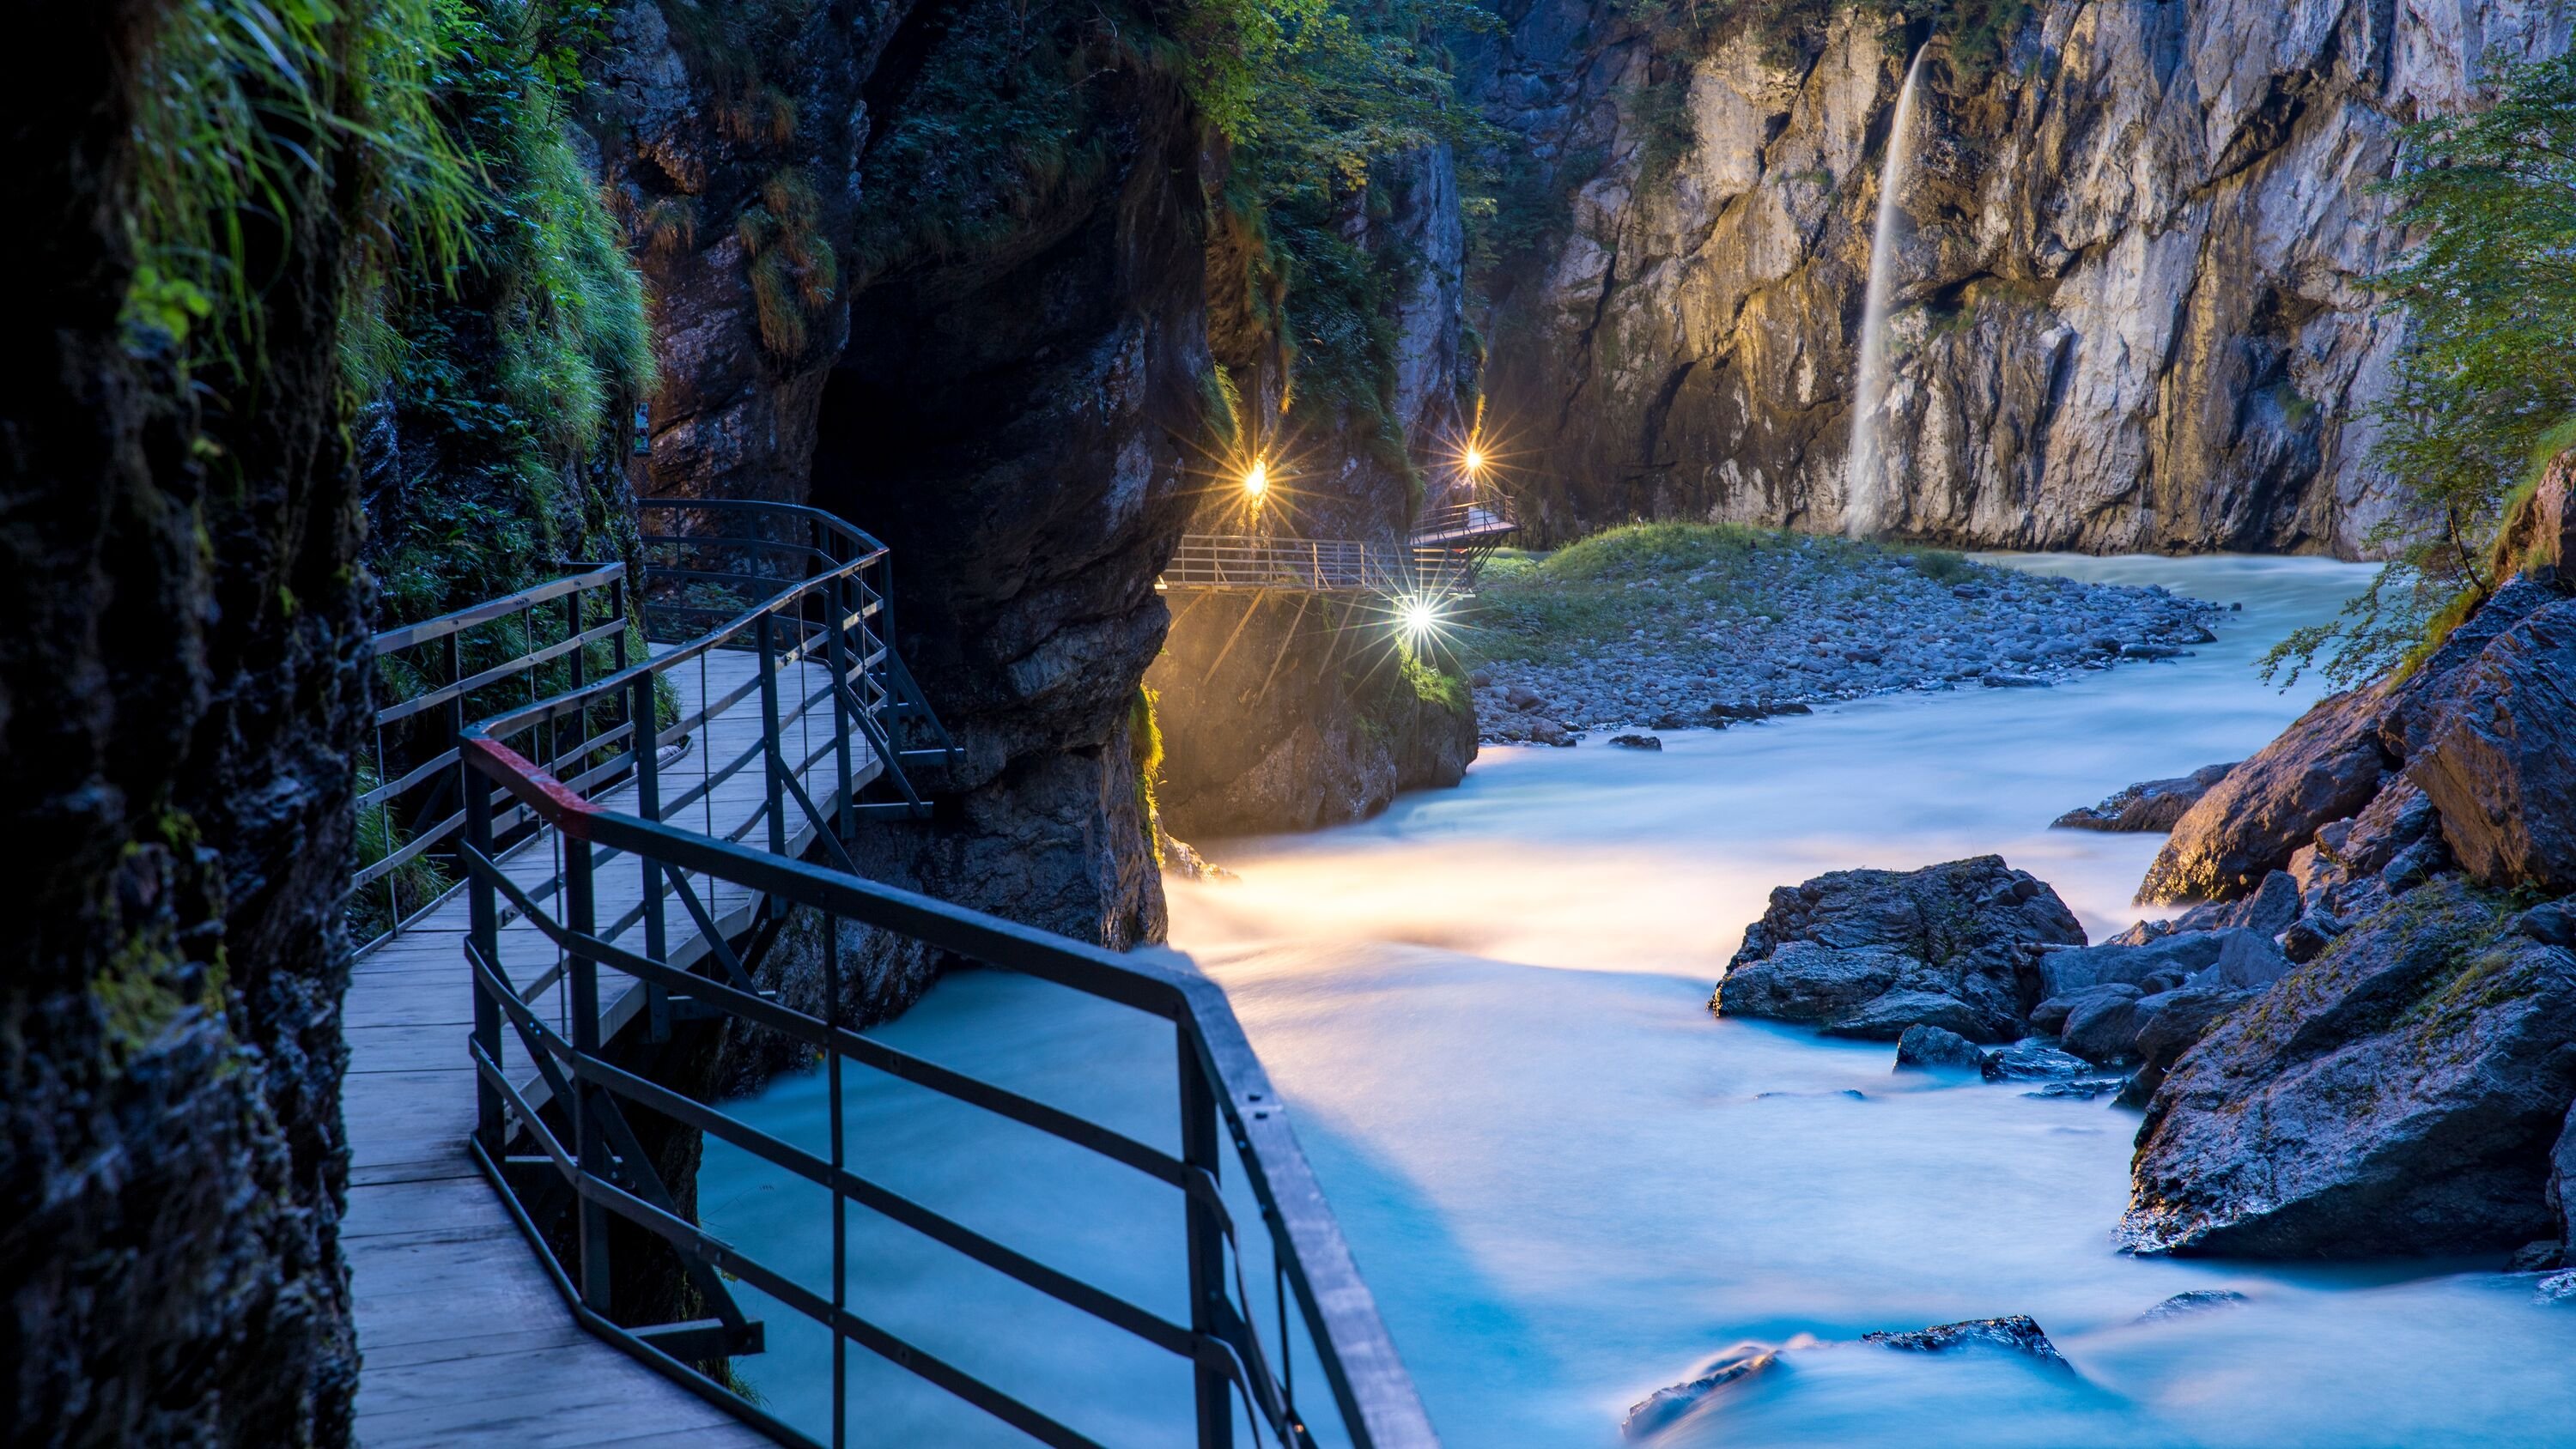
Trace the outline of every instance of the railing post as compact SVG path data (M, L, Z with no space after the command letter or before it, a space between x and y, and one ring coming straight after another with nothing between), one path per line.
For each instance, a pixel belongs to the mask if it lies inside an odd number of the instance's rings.
M579 1285L583 1302L602 1314L610 1312L612 1287L608 1211L604 1205L585 1194L578 1198L578 1253ZM600 1049L597 962L577 946L567 951L566 975L572 1042L578 1058L595 1058ZM570 1112L581 1175L604 1182L616 1180L609 1145L593 1111L597 1088L579 1074L576 1061ZM578 936L592 936L596 929L593 865L589 841L558 833L564 849L563 871L566 929Z
M571 773L576 778L586 770L590 733L590 706L586 701L576 710L573 725L575 751ZM578 641L583 633L583 590L577 587L565 596L565 614L569 640ZM570 677L569 691L578 692L587 684L586 647L575 641L569 653ZM556 755L561 758L560 744Z
M464 839L469 854L489 860L494 856L489 782L479 778L460 745L458 762L464 789ZM497 888L479 873L472 876L468 888L470 942L495 973L505 975L499 961ZM470 977L472 994L472 1039L498 1068L501 1064L501 1017L498 1003L491 999L479 976ZM477 1072L477 1139L496 1163L503 1154L503 1110L499 1091Z
M630 744L635 756L638 813L645 821L660 821L658 758L658 702L655 688L658 676L648 673L633 680L627 706L631 717ZM645 852L636 853L642 876L646 954L655 961L667 960L666 887L662 865Z
M844 692L855 695L858 691L848 684L849 656L843 625L852 613L843 606L848 595L842 586L833 586L825 591L825 600L831 616L826 623L827 666L831 675L831 700L835 755L838 777L835 805L836 823L846 847L854 834L852 729L854 725ZM860 628L864 639L864 617Z
M759 680L762 714L763 750L769 849L774 856L786 857L787 847L782 759L779 748L780 714L773 613L764 611L756 620L755 630L759 660Z
M1225 1242L1216 1214L1196 1197L1185 1198L1185 1211L1191 1330L1199 1336L1219 1336L1225 1321ZM1212 1087L1202 1067L1187 1020L1177 1023L1181 1142L1185 1166L1204 1172L1211 1187L1219 1176L1217 1108ZM1230 1449L1233 1420L1229 1378L1202 1362L1194 1367L1195 1407L1198 1449Z

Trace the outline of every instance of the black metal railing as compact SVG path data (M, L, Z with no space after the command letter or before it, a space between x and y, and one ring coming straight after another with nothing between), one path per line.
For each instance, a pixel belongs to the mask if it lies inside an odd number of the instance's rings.
M804 723L826 699L839 696L833 725L798 767L809 770L831 749L851 753L844 785L857 797L854 814L924 816L929 807L914 776L955 760L955 747L893 644L890 563L885 546L832 514L799 506L745 501L645 501L642 565L632 599L651 662L633 662L628 570L621 563L577 565L570 575L376 636L373 781L358 799L362 834L380 843L353 877L351 903L368 946L423 918L459 886L454 839L465 823L469 779L458 750L467 719L497 707L516 688L531 706L554 695L542 720L513 728L508 742L585 797L623 789L659 790L657 764L693 750L696 782L650 802L654 819L705 805L764 748L759 731L740 731L720 759L709 727L784 678L797 684L783 723ZM496 798L494 826L505 849L533 837L532 816ZM694 708L680 709L665 682L697 669ZM759 667L709 675L709 660L758 652ZM634 719L653 718L652 750L635 750ZM728 827L737 839L772 817L766 807ZM792 618L772 607L784 590L792 594ZM773 644L755 649L754 632L765 626ZM837 660L837 684L827 684L820 670Z
M1202 1449L1232 1445L1239 1416L1256 1442L1316 1443L1290 1367L1293 1346L1320 1364L1343 1436L1360 1449L1430 1449L1437 1441L1275 1096L1220 991L1207 981L859 877L850 854L863 811L850 758L867 733L869 695L847 686L850 650L884 643L882 583L854 595L855 569L882 565L881 554L860 563L807 558L813 572L649 662L466 728L462 755L482 786L464 793L478 1111L473 1149L585 1325L788 1444L845 1443L849 1349L875 1354L1050 1446L1095 1446L1096 1439L851 1307L845 1213L863 1209L1187 1363L1195 1386L1189 1411ZM876 1070L1073 1145L1171 1188L1182 1205L1188 1312L1170 1317L1099 1288L855 1172L844 1156L842 1078L848 1065ZM842 1020L842 922L1050 982L1171 1022L1176 1037L1178 1153L895 1048ZM621 696L644 711L657 678L728 648L754 655L759 731L752 749L768 849L671 822L652 750L634 755L634 791L602 802L512 746ZM830 1147L812 1153L757 1129L720 1104L682 1094L622 1066L610 1049L623 1026L695 1017L774 1034L819 1057L830 1095ZM816 1287L693 1222L655 1172L637 1118L706 1133L830 1193L831 1281ZM743 1282L831 1334L834 1404L828 1437L812 1436L732 1391L711 1367L764 1341L727 1284ZM636 1326L612 1318L612 1220L647 1231L675 1252L710 1318ZM758 984L759 957L791 910L820 917L822 1014L795 1009ZM1220 1188L1220 1146L1228 1139L1262 1213L1277 1334L1264 1340L1238 1227ZM721 555L784 557L783 539L738 531L654 534L651 545L685 554L658 586L679 590L712 587ZM502 858L497 823L507 809L546 825L561 865L540 884ZM788 746L789 725L803 712L831 722L821 751ZM832 681L800 706L789 701L814 672ZM824 864L794 858L791 832L809 839ZM562 1259L549 1244L548 1224L570 1245ZM720 601L682 602L720 615Z
M569 575L374 636L370 687L375 695L370 756L356 806L362 839L372 846L352 878L351 913L368 945L398 932L433 907L454 885L452 839L463 826L467 776L456 747L467 719L493 708L512 690L532 701L584 680L593 657L604 652L612 671L628 664L629 625L623 564L582 565ZM553 737L536 743L540 759L551 765L567 742ZM576 721L570 748L580 751L584 721Z

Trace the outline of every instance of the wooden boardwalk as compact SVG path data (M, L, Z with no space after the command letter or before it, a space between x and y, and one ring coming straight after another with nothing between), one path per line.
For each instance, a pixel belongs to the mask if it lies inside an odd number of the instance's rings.
M473 999L463 948L468 903L460 892L408 929L357 958L342 1015L350 1055L343 1110L352 1157L349 1209L340 1231L353 1276L357 1338L363 1361L356 1406L358 1440L371 1449L458 1444L768 1446L772 1441L578 1326L544 1268L466 1152L476 1113L475 1077L466 1051ZM761 739L758 691L715 718L662 768L662 796L676 799ZM770 839L761 769L756 759L668 822L764 848ZM670 672L683 718L753 679L756 658L720 650ZM782 746L791 765L823 752L803 776L819 804L837 781L828 701L783 728ZM621 856L596 865L597 917L605 934L643 899L641 866ZM502 967L522 987L541 979L558 954L531 924L510 921L502 931ZM506 858L507 873L534 898L547 900L565 842L548 831ZM725 935L746 930L757 902L742 888L692 881ZM644 992L626 977L601 971L603 1039L639 1012ZM825 692L828 670L804 665L781 677L782 715ZM668 906L670 961L685 965L707 946L676 899ZM802 852L812 831L792 799L786 810L788 851ZM530 1001L544 1018L562 1023L565 992L559 983ZM532 1073L513 1033L505 1030L503 1059L523 1082ZM597 797L606 810L633 810L630 786ZM878 768L854 739L862 780ZM641 927L629 925L617 938L640 941Z

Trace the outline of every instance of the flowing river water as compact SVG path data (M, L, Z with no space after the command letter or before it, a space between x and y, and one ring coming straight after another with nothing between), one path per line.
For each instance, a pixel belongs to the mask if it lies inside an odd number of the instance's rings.
M1803 1345L1659 1434L1656 1445L2365 1446L2576 1444L2576 1313L2542 1308L2493 1262L2307 1266L2141 1260L2115 1250L2135 1112L1890 1071L1893 1049L1710 1015L1709 989L1771 888L1845 866L1907 868L1990 851L2052 883L2097 939L2140 915L2127 901L2160 838L2047 830L2049 818L2128 783L2249 754L2315 697L2265 687L2248 664L2290 628L2329 616L2367 571L2318 559L2041 557L2017 565L2243 603L2194 658L2093 674L2051 690L1970 690L1864 701L1762 726L1668 734L1664 751L1488 749L1460 789L1407 796L1378 820L1303 836L1214 844L1239 882L1173 888L1173 943L1223 986L1273 1077L1433 1418L1451 1449L1605 1449L1628 1405L1738 1342ZM891 1080L853 1070L845 1095L853 1166L1099 1285L1180 1316L1179 1213L1171 1190ZM1187 1444L1187 1384L1177 1362L863 1213L850 1215L853 1306L1114 1446ZM1173 1142L1170 1028L1031 980L979 971L952 976L879 1037L1164 1143ZM700 1185L707 1225L819 1288L828 1279L828 1210L813 1190L711 1141ZM1029 1442L853 1349L852 1443L947 1446ZM1862 1332L2017 1313L2034 1315L2073 1366L2061 1372L2006 1354L1908 1355L1852 1344ZM819 1434L830 1420L828 1345L773 1304L769 1353L738 1364L775 1411ZM783 1079L740 1109L758 1125L820 1151L825 1092L812 1075ZM2141 1323L2169 1295L2211 1287L2246 1295L2229 1308ZM1268 1270L1253 1248L1254 1301L1268 1304ZM1309 1364L1297 1380L1316 1411L1325 1399Z

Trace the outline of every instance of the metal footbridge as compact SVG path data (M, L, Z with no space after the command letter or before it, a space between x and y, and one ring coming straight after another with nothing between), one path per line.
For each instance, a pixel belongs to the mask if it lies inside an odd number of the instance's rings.
M925 1246L1071 1307L1099 1334L1142 1340L1179 1365L1173 1443L1430 1449L1437 1441L1277 1099L1220 990L1204 979L867 880L860 869L867 831L922 819L955 749L896 652L887 550L835 516L776 504L648 502L641 568L586 566L541 586L378 636L379 730L365 776L352 919L364 936L344 1008L351 1191L343 1225L362 1356L357 1431L363 1444L875 1445L854 1360L890 1362L1037 1444L1098 1446L1082 1403L1040 1402L978 1349L1002 1326L961 1316L934 1337L871 1317L873 1270L848 1244L859 1214L901 1226ZM956 960L1020 972L1169 1024L1168 1133L1139 1136L899 1049L843 1015L843 923ZM1004 1242L862 1171L841 1118L844 1080L877 1072L1093 1155L1172 1194L1168 1241L1138 1225L1141 1250L1173 1255L1173 1301L1133 1301L1049 1263L1049 1242ZM816 1063L830 1101L828 1141L793 1144L655 1073L656 1049L711 1029L758 1035ZM670 1143L696 1132L815 1188L827 1260L719 1237L696 1221L694 1182L665 1179ZM788 1315L830 1340L830 1413L799 1418L740 1392L730 1363L767 1346L766 1316ZM797 923L822 954L820 1000L791 1000L764 966Z
M1454 598L1470 593L1482 562L1519 526L1508 500L1499 494L1479 491L1466 499L1424 511L1400 550L1359 541L1252 534L1185 533L1158 581L1164 591L1281 591L1324 594L1361 593L1397 598Z

